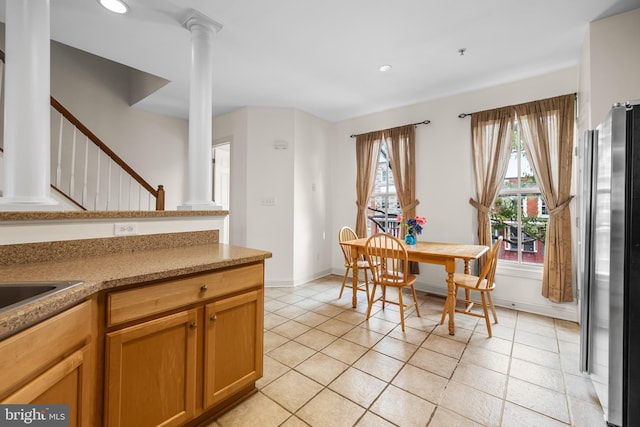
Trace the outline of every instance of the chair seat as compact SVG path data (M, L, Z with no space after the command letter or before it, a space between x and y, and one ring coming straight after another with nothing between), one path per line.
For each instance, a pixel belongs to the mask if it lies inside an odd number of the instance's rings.
M417 278L415 275L409 274L406 275L401 272L395 273L391 273L387 272L380 275L380 284L384 284L386 286L407 286L407 285L415 282Z
M456 286L471 289L484 290L489 291L495 289L495 282L488 286L488 281L484 278L478 285L478 276L460 273L454 273L454 282Z

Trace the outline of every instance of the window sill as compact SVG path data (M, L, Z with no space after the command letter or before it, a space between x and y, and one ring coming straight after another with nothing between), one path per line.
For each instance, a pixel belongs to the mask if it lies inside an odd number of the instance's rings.
M519 264L506 261L502 261L497 263L496 274L499 275L537 280L541 280L543 276L544 267L542 265Z

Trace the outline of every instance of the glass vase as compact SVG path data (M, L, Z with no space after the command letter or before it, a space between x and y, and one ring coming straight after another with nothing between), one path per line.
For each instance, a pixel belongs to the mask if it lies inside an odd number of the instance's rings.
M404 240L407 245L414 246L416 243L416 237L414 233L408 233L404 235Z

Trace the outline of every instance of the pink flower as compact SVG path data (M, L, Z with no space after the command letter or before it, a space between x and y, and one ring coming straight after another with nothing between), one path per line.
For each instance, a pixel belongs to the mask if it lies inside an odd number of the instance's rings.
M398 215L397 218L398 222L402 222L403 218L401 215Z
M417 223L421 225L425 225L427 221L425 217L416 216L415 218Z

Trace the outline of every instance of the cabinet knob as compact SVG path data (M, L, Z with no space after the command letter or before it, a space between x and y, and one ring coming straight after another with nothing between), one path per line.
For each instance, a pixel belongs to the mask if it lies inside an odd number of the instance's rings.
M190 322L189 328L191 329L195 329L197 328L197 324L196 322L192 322L191 324Z
M207 291L208 289L208 285L203 285L200 287L200 291L203 292Z
M212 321L216 321L217 319L217 314L216 316L215 314L211 316L210 319Z

